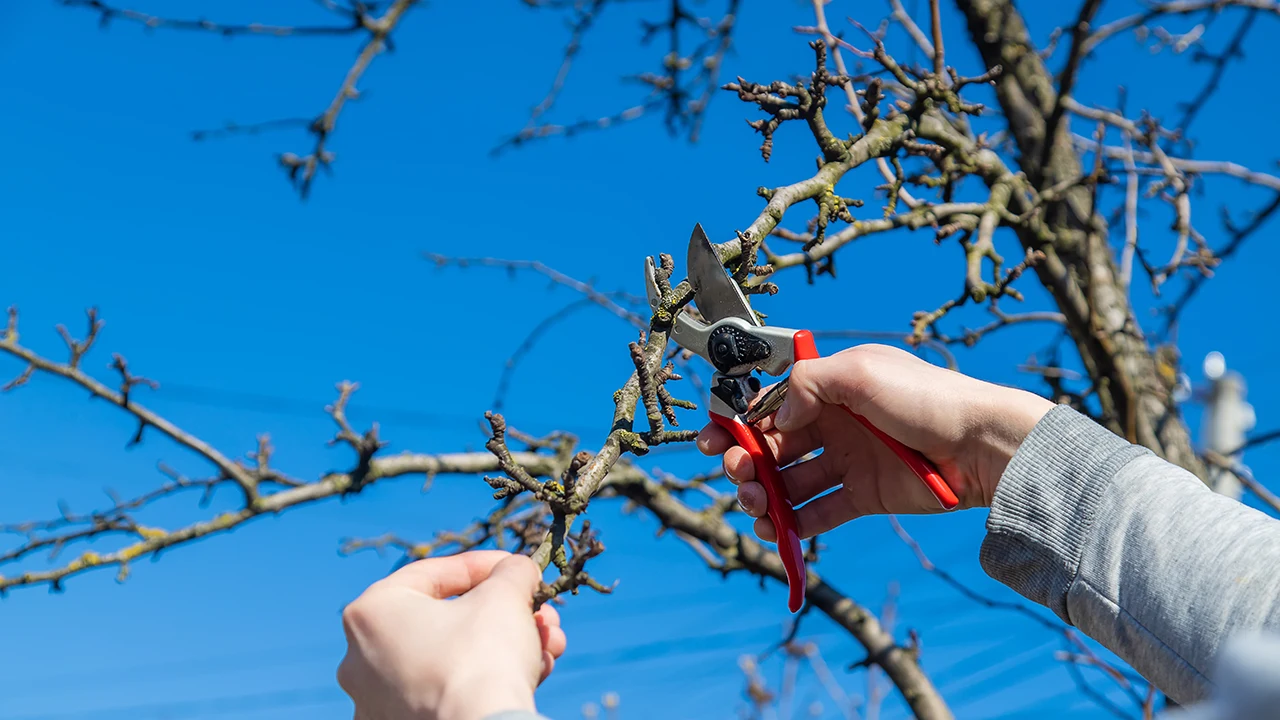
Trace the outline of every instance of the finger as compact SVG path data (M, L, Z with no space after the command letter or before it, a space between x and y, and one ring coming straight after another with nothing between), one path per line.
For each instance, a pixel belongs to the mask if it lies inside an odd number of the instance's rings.
M810 423L800 428L783 431L776 429L763 430L762 434L766 444L778 467L784 467L821 448L822 442L818 424Z
M922 386L937 383L931 394L934 406L948 407L946 395L954 392L956 373L933 365L902 349L882 345L868 344L849 348L831 356L796 363L791 372L787 397L775 418L777 425L785 430L800 427L811 418L822 404L842 405L850 412L867 417L882 430L900 440L930 424L925 418L938 413L921 412L904 413L886 399L898 395L913 396Z
M842 497L843 493L837 492L819 498L795 510L797 532L803 540L831 530L845 523L869 513L859 509L846 497ZM756 535L766 542L777 542L777 535L775 526L765 514L757 518L753 528Z
M541 580L541 571L537 564L527 556L511 554L496 564L489 575L476 589L481 598L499 600L503 602L511 602L531 608L533 603L533 595Z
M764 441L778 468L784 468L821 447L817 425L810 425L804 429L794 432L783 433L773 430L764 434ZM733 446L724 452L724 472L734 483L744 483L755 479L755 460L741 446Z
M540 611L534 616L538 629L542 648L552 653L555 657L559 657L564 652L567 642L567 637L557 621L549 621L546 616Z
M811 424L817 420L825 403L821 394L822 384L829 380L825 367L833 361L828 358L820 358L811 360L795 362L788 380L788 390L781 406L774 416L774 424L779 430L786 431L796 430Z
M849 494L842 490L816 499L795 510L797 532L803 540L831 530L858 517L869 513L855 506Z
M558 658L565 652L567 645L567 636L561 628L555 627L539 627L540 637L542 644L542 649L552 654L553 657Z
M336 677L338 684L348 695L352 695L352 691L357 683L357 676L359 672L357 668L359 664L353 657L350 647L337 669L336 673Z
M765 444L778 467L784 467L821 447L816 425L811 425L799 431L782 433L777 431L768 431L763 433ZM730 480L739 483L751 481L757 479L753 460L746 450L737 445L726 450L723 459L723 467Z
M759 518L767 513L767 496L765 490L761 484L756 482L745 482L739 486L737 495L739 503L745 513L754 518Z
M808 501L841 484L843 479L841 469L832 468L833 458L840 457L833 453L825 453L812 459L795 464L782 470L781 474L789 499L797 506Z
M714 456L722 454L736 443L729 432L714 423L710 423L703 427L698 436L696 442L699 451L708 456Z
M379 582L413 589L435 598L442 599L458 596L472 589L489 577L496 567L506 559L512 557L511 553L494 550L468 552L450 556L424 559L410 563Z
M814 426L783 433L777 430L773 418L766 418L757 425L766 439L771 451L780 464L785 465L798 459L820 447L820 439ZM712 422L702 429L697 439L698 449L705 455L712 456L724 454L737 446L737 442L728 431Z
M774 419L776 425L780 430L789 431L803 427L815 421L825 404L843 405L857 414L893 381L885 377L883 370L897 365L925 362L902 350L882 345L868 344L846 349L835 355L795 363L790 374L788 393Z
M539 621L550 627L561 627L561 620L558 611L549 603L544 603L535 614Z
M825 455L788 467L781 472L788 499L795 505L800 505L841 484L842 478L839 472L831 472L829 455ZM739 484L738 493L739 504L748 515L755 518L763 517L768 511L767 494L762 484L754 481L744 481Z
M766 516L762 516L757 518L754 524L754 530L758 537L767 542L777 542L777 535L775 527L771 520Z
M725 451L722 463L726 475L733 483L738 484L755 480L755 473L754 462L746 450L738 446L734 446Z
M542 671L538 683L539 685L547 679L554 670L556 659L548 652L544 651L542 654Z

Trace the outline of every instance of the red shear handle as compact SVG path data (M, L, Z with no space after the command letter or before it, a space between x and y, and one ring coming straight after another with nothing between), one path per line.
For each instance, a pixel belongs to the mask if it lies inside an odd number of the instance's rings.
M793 614L804 604L806 577L804 556L798 532L792 503L789 498L777 462L759 429L754 426L749 426L736 419L711 413L710 417L716 424L730 432L738 445L747 451L753 462L757 479L765 488L768 505L767 513L777 532L777 542L778 552L787 576L789 591L788 607Z
M958 506L959 500L933 464L919 452L905 445L876 427L866 418L853 412L846 407L845 411L857 420L885 444L926 486L945 509L950 510ZM820 358L810 331L799 331L793 337L793 353L796 361ZM772 495L769 503L773 502Z

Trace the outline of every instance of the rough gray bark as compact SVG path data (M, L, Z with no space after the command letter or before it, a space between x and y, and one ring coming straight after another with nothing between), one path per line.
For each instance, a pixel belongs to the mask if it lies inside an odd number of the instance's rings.
M1053 237L1049 242L1026 231L1018 232L1024 246L1045 252L1046 259L1034 268L1067 320L1066 326L1092 379L1106 421L1110 429L1203 477L1204 468L1194 451L1188 431L1170 397L1170 387L1161 379L1153 354L1132 311L1126 290L1119 279L1104 220L1093 212L1089 188L1077 185L1047 209L1044 219ZM969 33L986 66L1002 65L1004 70L995 83L996 95L1019 153L1018 166L1034 186L1043 189L1085 174L1064 122L1058 124L1052 138L1044 137L1059 98L1053 77L1032 44L1025 24L1012 0L956 0L967 21Z

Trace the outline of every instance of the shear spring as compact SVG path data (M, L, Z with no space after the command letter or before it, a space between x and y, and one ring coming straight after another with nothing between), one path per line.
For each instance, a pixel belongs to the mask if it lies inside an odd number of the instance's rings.
M781 406L786 397L789 378L785 378L765 392L753 406L743 416L744 421L749 425L755 425L765 418L775 413Z

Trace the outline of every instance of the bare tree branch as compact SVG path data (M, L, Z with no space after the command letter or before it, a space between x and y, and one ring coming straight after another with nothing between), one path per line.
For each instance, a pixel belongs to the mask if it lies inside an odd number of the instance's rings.
M1162 16L1169 15L1184 15L1204 11L1219 12L1228 7L1248 8L1280 15L1280 3L1273 0L1175 0L1170 2L1159 2L1151 3L1147 10L1111 22L1099 28L1088 37L1083 46L1083 52L1089 53L1100 43L1115 35L1144 25Z
M1143 706L1146 697L1140 695L1135 683L1119 669L1096 654L1079 636L1073 628L1048 618L1023 603L995 600L973 590L930 560L918 542L905 530L894 516L889 516L890 523L895 533L912 551L923 568L968 599L987 608L1011 611L1029 619L1041 626L1062 636L1074 652L1066 655L1059 654L1059 659L1073 662L1080 658L1089 665L1099 668L1117 685L1129 695L1136 705ZM1113 705L1091 688L1082 676L1074 675L1080 689L1104 708L1113 709ZM1146 683L1137 677L1137 682Z
M647 328L649 324L646 318L620 304L619 299L632 305L647 305L647 301L635 296L624 293L606 293L595 288L593 283L581 281L564 274L537 260L510 260L488 257L471 258L446 256L435 253L428 252L423 254L426 259L441 268L451 266L462 268L477 266L507 269L511 274L523 270L528 270L544 276L553 283L567 287L581 294L591 301L638 328Z
M330 2L329 9L349 19L349 24L333 26L280 26L261 24L224 24L202 19L194 20L169 19L134 10L118 8L97 0L62 0L64 5L89 9L98 13L103 28L116 18L138 23L149 29L193 30L220 34L224 36L247 35L292 36L331 36L365 34L367 38L329 105L313 120L290 118L247 124L231 123L219 129L195 131L192 139L199 140L305 125L314 139L312 149L305 155L287 152L278 155L278 161L303 200L308 199L317 171L329 169L336 156L327 146L341 112L349 101L359 97L358 82L374 59L391 45L391 34L418 0L393 0L381 17L370 14L368 5L358 1L347 7Z
M670 135L686 130L691 141L697 141L726 56L732 47L740 0L726 0L719 20L698 17L682 0L671 0L662 4L666 10L665 17L642 23L644 45L663 35L667 40L667 51L660 59L660 72L644 72L627 76L623 79L649 89L644 100L620 112L567 124L559 124L541 120L554 105L585 36L605 7L621 0L590 0L582 3L529 3L536 7L572 10L570 38L564 49L561 63L547 95L534 107L524 128L499 143L492 151L495 155L534 141L558 136L571 137L586 131L607 129L664 109L664 122ZM695 40L691 47L686 45L690 30Z
M318 169L328 170L336 155L326 148L330 135L334 132L339 115L347 103L359 96L357 84L373 60L389 47L391 34L417 0L394 0L381 17L374 18L361 14L361 21L369 36L328 107L310 124L309 131L315 138L314 146L308 154L301 156L291 153L284 153L279 156L279 161L304 200L309 196L311 186Z
M816 24L794 29L813 37L814 67L805 77L761 83L739 78L723 87L759 111L749 126L763 137L760 154L769 161L779 126L804 123L819 155L813 175L758 192L765 204L748 225L715 248L745 293L778 293L777 272L804 267L807 281L836 276L836 254L864 237L905 229L958 248L954 285L929 298L904 332L829 331L827 337L877 337L932 349L954 366L953 345L971 346L1005 328L1039 322L1062 327L1047 365L1035 354L1022 368L1045 379L1055 399L1085 406L1113 431L1199 473L1203 471L1167 380L1169 364L1144 337L1130 298L1134 260L1151 276L1154 290L1187 267L1198 269L1168 316L1169 325L1203 280L1280 206L1280 178L1235 164L1180 157L1195 108L1171 131L1152 118L1084 106L1073 98L1080 70L1099 41L1165 16L1243 8L1249 13L1215 64L1201 100L1211 93L1257 15L1280 12L1270 1L1159 2L1140 13L1094 29L1101 1L1085 0L1069 32L1070 52L1057 78L1048 71L1011 0L957 0L986 72L966 77L946 64L940 1L929 0L929 32L917 26L899 0L889 0L890 15L930 60L922 66L897 61L884 44L887 23L854 43L830 29L824 0L812 0ZM538 262L427 255L439 267L483 266L542 275L583 295L531 329L509 358L493 408L498 409L515 367L550 326L577 309L598 305L634 327L639 336L626 348L633 367L614 395L609 431L591 451L566 432L531 438L490 412L487 453L387 456L377 424L360 431L346 417L355 383L342 383L328 411L338 429L330 442L353 450L350 468L305 481L276 470L265 434L243 459L233 459L137 403L141 385L157 387L116 355L111 365L119 384L100 382L79 367L103 326L92 311L83 341L59 327L70 359L54 362L19 344L17 311L12 309L0 349L23 365L4 390L18 389L38 373L61 377L122 409L138 422L134 444L152 427L213 466L210 477L192 480L166 468L170 480L153 491L83 514L64 507L50 519L0 526L21 539L0 561L15 565L79 541L106 540L120 545L41 571L0 578L0 590L39 584L60 588L66 578L95 567L118 566L122 580L133 561L310 501L357 493L371 483L407 475L485 474L496 504L485 517L457 530L438 530L424 543L393 535L343 541L341 552L396 550L404 561L492 545L528 554L550 573L534 600L555 601L584 587L607 593L612 588L590 574L604 549L601 532L584 517L591 502L619 496L644 509L716 573L747 573L786 582L778 556L729 522L735 501L701 477L682 479L639 468L627 458L688 442L695 433L679 428L677 410L695 407L672 394L690 356L667 342L673 318L691 299L691 287L672 278L673 260L659 255L661 300L652 313L645 298L601 290ZM697 137L733 39L740 2L728 0L719 19L699 18L685 0L661 2L662 14L643 25L645 38L663 45L658 70L629 77L644 90L636 105L613 116L561 125L550 121L579 51L609 0L525 0L531 6L569 12L569 38L549 89L521 129L494 151L555 135L570 135L664 112L667 129ZM309 155L279 157L304 199L317 171L330 169L329 135L372 59L383 51L414 0L394 0L378 18L364 5L326 4L351 26L278 27L164 19L90 0L64 0L112 18L154 27L238 35L358 35L364 44L331 103L316 120L286 119L198 133L203 138L305 125L316 141ZM895 639L891 602L879 618L829 585L810 565L809 603L853 636L867 653L853 667L882 668L918 718L949 718L951 713L920 667L918 638ZM1277 191L1277 199L1216 254L1192 224L1192 190L1207 175L1224 175ZM1025 605L983 597L935 566L894 519L894 527L926 568L975 603L1024 615L1065 638L1062 658L1087 692L1106 702L1078 673L1099 671L1149 714L1154 691L1094 654L1071 630ZM854 709L813 644L798 642L799 620L778 648L786 654L781 693L771 691L752 668L746 668L753 700L790 708L799 671L810 667L848 718ZM143 524L137 516L155 501L198 488L205 499L226 484L244 497L234 510L169 531ZM1158 234L1138 227L1140 187L1174 210L1167 263L1149 261ZM1113 160L1123 164L1125 240L1113 249L1099 199L1112 184ZM873 161L883 178L884 207L864 209L874 193L838 189L850 172ZM992 136L974 130L986 108L966 98L975 83L995 86L1001 130ZM1023 300L1018 279L1034 274L1057 306L1007 313L1008 302ZM1226 467L1279 513L1280 501L1236 462L1207 454L1203 462ZM1203 41L1204 25L1178 35L1157 28L1158 47L1182 51ZM1094 139L1072 135L1067 113L1097 123ZM1076 347L1083 373L1064 366L1056 352L1068 340ZM829 89L840 87L849 116L828 112ZM990 314L972 329L959 319L970 305ZM1022 250L1008 267L1000 253L1006 236ZM879 686L869 672L867 714L873 714ZM844 52L858 58L851 73Z
M1086 183L1067 190L1043 210L1044 226L1015 228L1023 247L1043 251L1046 259L1035 266L1037 276L1054 297L1085 370L1094 381L1091 389L1102 410L1100 419L1118 435L1149 447L1169 460L1203 476L1205 470L1171 399L1172 387L1162 381L1151 350L1141 332L1106 236L1106 223L1097 213L1094 188ZM1018 149L1020 169L1036 187L1048 187L1088 175L1064 125L1060 125L1052 137L1046 135L1047 122L1059 100L1039 53L1022 51L1013 61L1005 49L1032 47L1023 19L1010 0L958 0L972 40L988 66L1010 63L996 80L996 94L1009 124L1009 132ZM1000 181L990 171L982 173L989 185ZM1182 214L1183 230L1190 235L1189 218ZM1044 144L1053 145L1053 150L1045 156Z
M1248 489L1265 504L1280 516L1280 497L1275 494L1255 479L1250 471L1238 461L1220 453L1209 451L1203 453L1206 461L1231 473Z
M1280 208L1280 192L1264 206L1253 212L1247 224L1242 227L1235 227L1226 216L1230 239L1223 248L1212 252L1219 261L1228 259L1236 253L1248 239L1255 235ZM1175 329L1181 313L1197 293L1209 276L1201 274L1193 277L1176 300L1171 303L1165 311L1165 323L1163 334L1167 336Z
M740 570L786 583L785 573L777 554L746 534L740 533L724 518L724 512L733 505L731 499L699 512L689 507L651 478L628 475L609 482L617 493L652 513L664 527L699 539L720 558L712 568L726 574ZM807 602L849 633L866 649L868 660L881 668L895 685L914 714L922 720L953 717L946 706L918 665L915 651L897 644L872 613L833 587L810 566L806 592Z
M292 36L327 36L355 34L365 29L362 11L354 10L343 13L349 16L350 22L342 25L284 26L257 23L239 24L220 23L205 19L178 19L162 17L131 9L113 6L100 0L60 0L65 7L82 8L95 12L99 15L99 24L104 30L113 22L119 20L140 24L147 30L166 29L207 32L227 36L243 35Z

